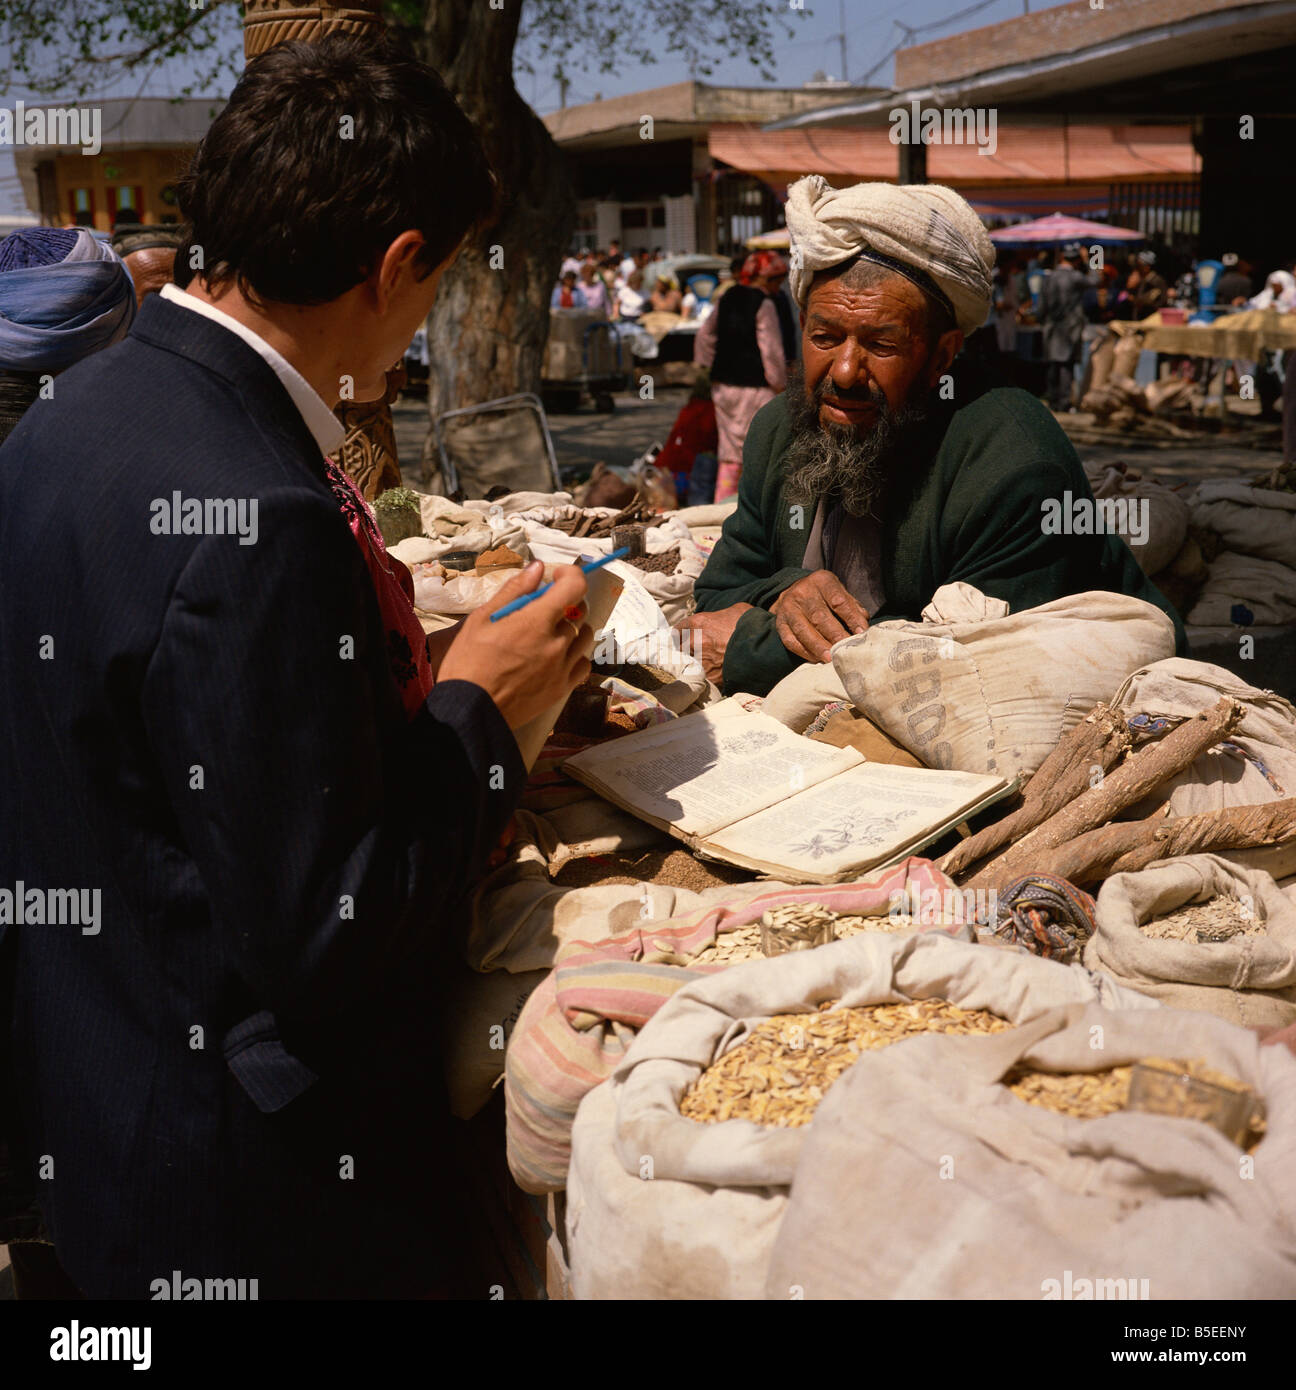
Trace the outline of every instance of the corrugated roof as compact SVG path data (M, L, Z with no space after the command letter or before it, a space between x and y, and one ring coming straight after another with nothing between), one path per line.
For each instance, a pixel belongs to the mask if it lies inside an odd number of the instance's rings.
M1041 125L998 122L994 154L982 154L974 144L932 144L927 147L927 176L931 181L967 186L1015 181L1043 182L1054 181L1104 182L1190 176L1198 173L1199 163L1188 126L1083 125ZM712 157L774 183L783 183L807 173L819 173L833 180L897 179L899 150L890 138L890 128L761 131L748 126L728 125L711 127L708 146Z

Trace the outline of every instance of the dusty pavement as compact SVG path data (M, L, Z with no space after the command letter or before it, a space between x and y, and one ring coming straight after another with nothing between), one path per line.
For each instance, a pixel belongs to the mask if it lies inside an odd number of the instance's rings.
M641 401L636 393L617 394L615 413L599 414L588 404L575 414L551 414L548 421L563 478L587 475L597 460L626 467L656 441L665 441L669 429L688 396L683 387L658 387L654 401ZM1235 438L1218 439L1214 436L1153 446L1137 441L1095 444L1082 442L1092 418L1078 414L1062 417L1063 427L1082 436L1075 445L1082 460L1106 463L1120 461L1170 485L1213 478L1245 478L1275 468L1282 459L1277 449L1254 449L1240 445ZM425 399L406 395L396 405L393 412L403 475L410 487L421 488L421 454L428 427ZM1246 412L1247 404L1230 402L1231 411Z
M636 393L620 393L615 398L617 409L611 414L599 414L588 403L576 414L548 414L549 426L562 477L586 475L600 459L611 465L628 466L656 441L665 442L667 432L689 395L685 387L658 387L654 401L641 401ZM412 487L421 488L420 470L423 445L428 429L426 400L405 395L392 410L404 480Z

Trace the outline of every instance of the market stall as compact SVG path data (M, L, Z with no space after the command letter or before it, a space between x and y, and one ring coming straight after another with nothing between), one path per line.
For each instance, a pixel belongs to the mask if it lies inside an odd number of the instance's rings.
M1213 664L1175 657L1170 620L1150 604L1117 595L1081 594L1017 614L963 584L940 589L919 622L884 623L835 647L831 664L802 667L764 698L721 696L674 633L726 509L580 508L568 494L521 494L459 505L427 495L392 552L412 567L419 618L430 631L481 604L521 562L603 555L633 536L634 558L609 565L620 587L599 636L603 656L538 744L523 805L478 889L446 1033L447 1077L473 1196L515 1292L526 1297L703 1297L1050 1296L1048 1280L1135 1267L1157 1297L1294 1296L1296 1259L1277 1234L1293 1216L1287 1171L1296 1155L1296 1057L1251 1033L1296 1022L1296 707ZM1204 487L1160 511L1159 550L1178 551L1188 518L1242 503ZM1110 1155L1112 1179L1078 1188L1075 1176L1099 1149ZM1131 1202L1139 1214L1114 1247L1103 1233ZM942 1153L976 1182L941 1186ZM1255 1173L1244 1205L1232 1188L1240 1161ZM898 651L921 676L895 686ZM973 1241L977 1262L950 1260ZM789 790L778 769L801 768Z

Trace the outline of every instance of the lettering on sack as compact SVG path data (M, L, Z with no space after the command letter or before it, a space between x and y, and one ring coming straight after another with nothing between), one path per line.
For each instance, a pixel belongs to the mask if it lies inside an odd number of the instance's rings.
M912 673L892 684L892 691L901 698L900 711L906 715L909 737L923 752L923 759L930 767L951 768L953 759L952 749L947 741L932 743L944 729L947 721L946 705L940 700L941 680L939 669L922 672L914 670L914 657L921 653L921 664L925 667L939 660L942 654L940 646L927 638L913 638L896 643L890 653L887 661L893 671Z

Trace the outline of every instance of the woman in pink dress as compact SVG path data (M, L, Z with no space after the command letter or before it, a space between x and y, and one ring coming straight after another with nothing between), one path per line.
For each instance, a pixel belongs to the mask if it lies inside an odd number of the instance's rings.
M774 252L753 252L744 263L736 284L727 289L696 334L694 362L709 369L719 437L716 502L737 494L745 435L756 412L786 387L787 366L773 294L778 293L789 272L786 259Z

